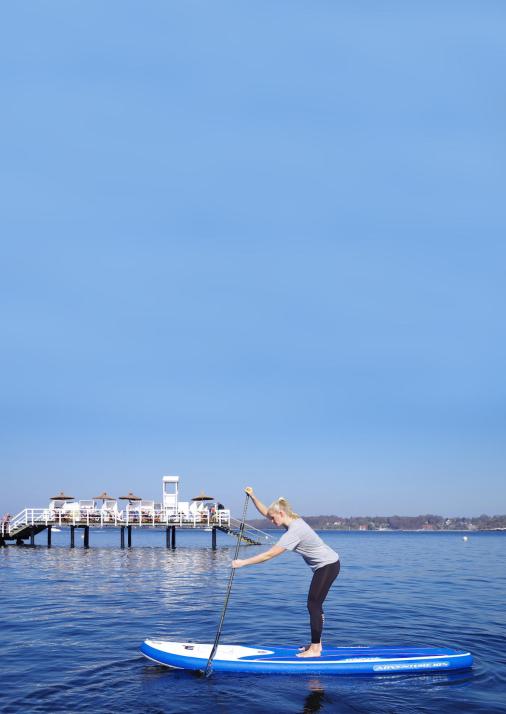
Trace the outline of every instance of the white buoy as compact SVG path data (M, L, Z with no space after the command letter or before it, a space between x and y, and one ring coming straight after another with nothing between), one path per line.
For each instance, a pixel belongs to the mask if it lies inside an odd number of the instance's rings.
M466 541L468 541L468 536L464 535L466 536L463 536L463 540Z

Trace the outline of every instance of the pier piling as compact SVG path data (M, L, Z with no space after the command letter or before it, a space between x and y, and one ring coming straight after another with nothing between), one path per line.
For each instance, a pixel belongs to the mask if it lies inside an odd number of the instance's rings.
M74 548L75 546L75 526L71 525L70 528L70 548Z
M89 547L89 526L85 526L84 529L84 548L88 549Z
M48 525L47 530L47 547L50 548L51 548L52 533L52 526L50 525Z
M125 532L125 527L123 526L121 526L120 531L120 546L123 550L125 546L125 535L124 530Z
M132 546L132 526L128 525L130 526L127 526L127 542L128 548L131 548Z
M217 544L217 530L214 526L212 529L212 549L215 550L216 550Z
M171 545L172 549L175 549L176 547L176 528L177 527L173 526L171 528Z

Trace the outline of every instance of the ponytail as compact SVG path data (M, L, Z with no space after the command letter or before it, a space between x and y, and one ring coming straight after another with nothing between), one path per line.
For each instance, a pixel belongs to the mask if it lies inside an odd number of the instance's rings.
M289 518L295 519L300 518L299 514L295 513L292 509L290 503L283 497L279 497L268 507L268 512L277 512L284 511Z

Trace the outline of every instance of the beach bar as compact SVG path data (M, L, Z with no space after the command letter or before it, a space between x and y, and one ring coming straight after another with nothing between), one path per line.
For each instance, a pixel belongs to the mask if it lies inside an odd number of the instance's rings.
M176 548L176 530L181 529L198 529L210 532L212 548L216 548L218 531L237 538L240 533L240 522L231 516L230 510L203 492L188 501L179 501L180 476L162 476L162 500L158 502L144 499L130 491L117 499L111 496L105 491L91 499L78 500L62 491L51 498L47 508L27 507L14 516L3 517L0 528L0 546L5 546L10 542L19 545L35 545L35 535L47 530L47 548L52 546L52 529L68 529L70 536L69 543L71 548L75 547L75 529L83 529L83 547L90 548L90 528L119 529L120 547L125 548L125 534L127 547L132 547L132 530L137 529L155 529L165 533L165 544L167 548ZM246 526L240 538L246 544L257 545L268 538L266 534L251 526Z

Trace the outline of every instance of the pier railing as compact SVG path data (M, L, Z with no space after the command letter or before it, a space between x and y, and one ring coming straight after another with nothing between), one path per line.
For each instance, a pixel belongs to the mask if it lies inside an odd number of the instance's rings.
M268 541L266 542L271 542L275 539L271 535L251 525L246 522L243 530L243 534L248 538L257 542ZM233 533L240 530L241 525L241 521L230 516L230 522L229 527Z
M137 509L129 507L123 510L110 510L83 508L60 509L26 508L6 521L2 521L0 525L0 532L2 536L12 536L30 526L34 527L41 526L79 526L104 527L127 526L133 525L146 527L177 526L183 528L230 527L231 523L230 510L224 509L212 514L206 511L189 513L182 512L176 513L163 509Z

